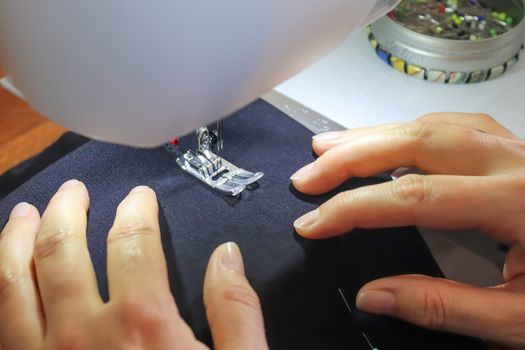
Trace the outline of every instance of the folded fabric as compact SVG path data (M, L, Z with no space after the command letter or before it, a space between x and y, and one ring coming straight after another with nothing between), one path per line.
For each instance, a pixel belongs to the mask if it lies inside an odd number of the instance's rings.
M224 124L225 149L220 153L224 158L250 171L263 171L266 175L259 181L259 187L244 193L241 198L232 199L215 192L179 169L175 162L175 155L165 147L150 150L138 149L92 141L78 148L30 179L0 202L0 224L5 223L12 207L19 201L30 201L42 212L51 196L63 181L74 178L84 181L90 193L91 207L89 212L88 243L102 295L107 299L106 264L106 238L118 204L135 185L148 185L156 191L160 205L160 222L172 289L181 313L200 339L211 344L202 298L203 277L209 257L216 245L233 240L239 244L245 259L247 275L261 299L271 349L371 349L362 332L374 346L382 350L399 349L480 349L480 342L457 336L426 331L399 321L354 311L350 314L340 296L340 288L353 310L355 294L364 283L380 277L408 273L416 273L440 276L440 271L417 230L413 228L370 230L356 230L342 237L324 241L309 241L296 236L292 223L299 216L313 209L338 192L386 180L380 178L352 179L336 191L322 196L308 196L295 192L288 179L293 172L314 159L311 149L312 133L264 101L258 101L227 119Z

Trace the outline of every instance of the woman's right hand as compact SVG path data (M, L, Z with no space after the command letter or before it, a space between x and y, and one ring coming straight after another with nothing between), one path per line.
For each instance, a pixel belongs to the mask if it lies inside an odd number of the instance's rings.
M491 288L481 288L423 276L403 276L387 278L372 282L363 287L357 298L357 307L370 312L394 316L428 328L465 334L491 340L518 349L525 349L525 143L487 115L440 113L426 116L411 123L385 125L320 135L314 138L313 148L321 157L292 176L294 186L306 194L320 194L332 190L351 177L364 177L402 167L416 167L430 175L407 175L391 182L365 187L339 194L316 210L298 219L295 224L297 232L306 238L321 239L340 235L357 228L399 227L412 225L445 229L464 229L477 228L501 241L511 244L503 273L504 284Z

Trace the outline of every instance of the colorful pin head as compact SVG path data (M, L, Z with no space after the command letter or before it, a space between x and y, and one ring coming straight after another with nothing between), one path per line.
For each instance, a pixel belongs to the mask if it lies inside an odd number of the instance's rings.
M444 39L463 40L479 40L491 38L498 36L507 32L514 27L516 23L513 18L506 13L489 7L483 2L476 0L402 0L396 9L389 14L390 18L400 23L406 27L416 32Z

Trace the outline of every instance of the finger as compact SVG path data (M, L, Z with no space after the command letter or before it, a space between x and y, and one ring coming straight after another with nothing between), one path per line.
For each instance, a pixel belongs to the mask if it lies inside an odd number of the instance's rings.
M430 174L475 175L497 174L513 171L525 160L525 153L521 151L521 141L502 138L455 126L426 123L410 123L397 128L380 131L376 133L363 135L331 149L313 163L307 166L292 176L293 185L300 191L310 194L324 193L338 186L351 177L366 177L392 169L403 167L416 167Z
M132 190L129 194L119 205L113 226L108 234L108 275L109 291L111 300L128 297L132 294L138 296L149 298L165 295L171 297L168 280L166 264L162 248L158 218L158 205L156 196L154 191L148 187L141 186Z
M330 149L347 141L360 136L367 134L376 132L395 128L404 125L401 123L390 123L371 127L367 127L355 128L342 131L329 132L316 135L313 138L313 149L317 155L321 155Z
M204 289L204 300L206 307L206 311L216 349L268 349L265 334L263 318L260 303L257 295L250 285L244 274L243 260L238 246L233 243L228 243L217 248L211 257L206 274Z
M471 129L506 138L517 139L516 135L511 132L500 124L493 118L485 114L477 113L464 113L443 112L427 114L415 120L421 122L446 124L464 127ZM330 149L351 139L362 135L395 128L404 125L403 123L388 123L370 127L355 128L342 131L330 132L317 135L313 137L313 147L316 154L321 155Z
M156 194L152 189L146 186L139 186L130 191L118 206L114 222L107 239L107 271L110 302L107 309L115 310L118 322L127 326L130 332L145 335L153 339L152 349L164 349L172 347L175 341L181 349L204 349L204 346L196 342L195 337L191 329L181 318L170 290L166 264L162 247L158 215L159 211Z
M493 118L488 115L479 113L454 113L447 112L443 113L434 113L428 114L417 119L416 121L434 123L444 123L452 125L461 126L501 137L513 139L517 139L516 135L500 124Z
M319 207L320 208L298 219L294 224L297 232L306 238L319 239L336 236L357 228L401 227L413 225L431 228L454 229L463 229L476 228L488 233L503 241L525 243L521 233L525 228L521 214L525 209L525 205L517 201L515 194L519 187L525 187L524 178L502 176L494 177L480 177L408 175L391 182L360 188L339 194ZM498 212L492 209L498 207Z
M514 279L519 276L525 275L525 247L518 245L512 246L507 255L503 271L503 276L505 281L508 282Z
M362 288L357 297L356 304L359 309L368 312L396 317L421 326L436 330L458 333L481 338L512 346L523 345L523 326L525 322L525 297L518 293L512 293L503 288L479 288L456 283L450 281L422 276L401 276L382 279L370 283Z
M500 124L493 118L485 114L477 113L463 113L444 112L440 113L434 113L428 114L416 119L416 121L430 123L436 123L453 125L471 129L506 138L517 139L516 135L511 132ZM404 125L403 123L390 123L371 127L355 128L343 131L329 132L317 135L313 137L313 147L316 154L321 155L330 149L351 139L362 135L395 128Z
M39 348L43 339L43 318L39 301L38 291L34 279L32 262L35 239L40 223L40 217L36 208L26 203L20 203L12 210L9 220L0 237L0 325L0 344L4 345L6 349L34 349Z
M48 322L54 324L53 318L62 318L73 310L80 313L86 311L86 309L102 303L98 290L95 275L87 246L86 233L86 212L89 206L89 198L86 186L77 180L70 180L62 185L58 191L53 197L42 217L41 225L36 240L34 256L36 273L45 315Z

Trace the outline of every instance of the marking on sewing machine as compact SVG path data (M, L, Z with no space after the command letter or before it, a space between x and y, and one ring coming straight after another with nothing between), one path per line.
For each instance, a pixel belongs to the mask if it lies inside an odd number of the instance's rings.
M299 103L276 91L273 90L263 96L262 98L314 133L318 134L331 131L336 131L345 130L344 127L318 113Z

